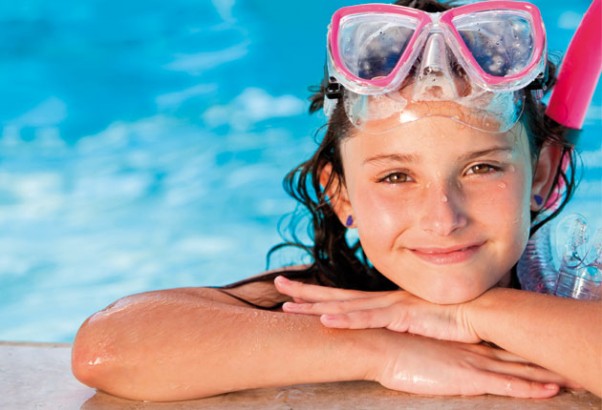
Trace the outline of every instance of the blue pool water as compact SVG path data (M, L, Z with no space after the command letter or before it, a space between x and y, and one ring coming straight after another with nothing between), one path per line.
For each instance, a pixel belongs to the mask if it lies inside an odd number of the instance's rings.
M307 116L307 86L318 83L323 70L325 26L335 8L359 2L311 0L300 2L276 2L269 0L175 0L167 1L66 0L62 1L24 0L0 3L0 287L0 340L71 341L82 320L123 295L159 288L227 283L260 272L266 267L265 254L279 239L277 228L280 217L295 206L280 187L283 174L309 154L314 146L314 133L325 120L321 115ZM580 147L587 173L571 210L586 214L595 225L602 227L599 210L602 200L601 96L597 90ZM539 0L550 36L550 49L561 55L589 1Z

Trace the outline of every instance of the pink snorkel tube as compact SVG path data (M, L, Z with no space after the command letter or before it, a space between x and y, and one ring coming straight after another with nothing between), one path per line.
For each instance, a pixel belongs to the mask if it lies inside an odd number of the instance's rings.
M561 66L545 113L547 117L565 128L564 136L566 141L572 144L576 144L590 103L602 70L602 0L593 0L578 27L569 45ZM559 193L553 193L546 202L549 208L552 208L559 198ZM568 165L568 157L564 157L563 166L564 170Z
M602 69L602 47L601 43L602 35L601 29L602 21L602 0L593 0L585 14L570 43L559 72L556 84L552 92L546 112L546 115L557 123L567 128L569 133L579 131L583 125L584 119Z

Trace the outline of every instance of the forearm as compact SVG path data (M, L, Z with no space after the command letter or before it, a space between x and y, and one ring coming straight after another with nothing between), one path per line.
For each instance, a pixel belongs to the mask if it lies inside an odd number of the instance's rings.
M487 340L532 362L554 371L571 379L598 395L602 396L602 303L578 301L521 291L497 288L490 291L469 304L466 311L468 319L476 332L483 340Z
M292 384L365 379L370 370L369 366L378 350L376 333L389 333L383 330L354 332L326 329L313 317L258 310L227 304L173 291L132 297L105 311L98 313L82 326L74 344L73 357L74 373L85 383L113 394L134 399L157 400L177 400L201 397L245 389Z

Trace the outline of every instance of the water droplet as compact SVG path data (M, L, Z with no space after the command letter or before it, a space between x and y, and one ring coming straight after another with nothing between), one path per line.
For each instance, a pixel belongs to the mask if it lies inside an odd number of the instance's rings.
M503 182L502 182L498 184L498 187L503 189L507 188L507 184Z
M447 196L444 195L441 200L441 202L445 203L449 201L448 200Z

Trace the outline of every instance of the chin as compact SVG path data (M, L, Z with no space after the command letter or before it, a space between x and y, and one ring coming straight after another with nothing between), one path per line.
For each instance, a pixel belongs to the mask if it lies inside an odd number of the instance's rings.
M430 295L421 297L431 303L444 305L453 304L461 304L470 301L480 296L483 292L477 294L457 295L452 295L448 294L442 295Z
M443 283L439 286L433 286L424 292L417 292L415 295L432 303L439 304L459 304L471 301L486 292L491 286L470 284L462 283L453 284L447 283Z

